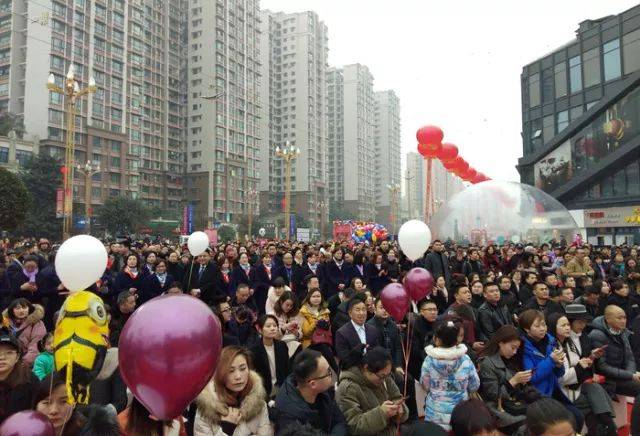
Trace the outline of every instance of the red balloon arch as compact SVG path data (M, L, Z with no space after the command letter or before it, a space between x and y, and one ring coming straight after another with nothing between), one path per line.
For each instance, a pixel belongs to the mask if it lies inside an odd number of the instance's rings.
M490 180L492 180L484 174L471 167L468 162L459 155L459 151L457 146L451 143L443 142L444 136L443 130L436 126L430 125L426 125L418 129L416 136L418 143L417 147L418 151L426 161L426 182L424 219L427 223L431 215L434 210L431 185L432 163L433 159L439 159L446 170L451 173L470 183L475 184Z

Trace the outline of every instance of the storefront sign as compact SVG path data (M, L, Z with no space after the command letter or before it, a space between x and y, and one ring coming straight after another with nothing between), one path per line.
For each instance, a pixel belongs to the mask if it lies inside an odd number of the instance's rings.
M601 209L589 209L584 211L584 223L585 227L590 228L617 227L636 227L640 226L640 206L633 206L629 207L625 207Z

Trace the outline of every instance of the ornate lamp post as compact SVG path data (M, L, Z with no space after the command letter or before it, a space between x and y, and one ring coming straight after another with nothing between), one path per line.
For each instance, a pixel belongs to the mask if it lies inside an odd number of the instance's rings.
M401 188L399 184L392 183L394 184L387 185L391 195L390 208L390 222L392 226L392 234L394 235L396 234L397 216L397 197L400 192Z
M283 159L285 166L285 205L284 209L286 236L286 241L289 241L291 227L290 218L291 177L291 167L292 163L300 153L300 149L292 145L287 141L284 148L276 147L276 156L280 157Z
M74 165L73 167L74 149L76 103L79 98L90 93L95 92L97 88L93 77L89 77L89 83L87 87L81 89L79 84L75 79L74 67L70 64L63 87L58 86L55 82L55 76L51 73L48 78L47 87L50 91L66 96L65 109L67 118L66 129L66 140L65 165L63 171L63 192L64 196L63 209L63 240L65 240L70 236L72 227L73 181Z

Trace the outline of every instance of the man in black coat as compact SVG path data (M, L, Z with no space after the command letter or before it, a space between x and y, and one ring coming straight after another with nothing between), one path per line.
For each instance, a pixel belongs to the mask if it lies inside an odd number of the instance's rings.
M213 305L215 297L224 293L222 290L222 275L216 263L212 262L209 251L206 251L197 257L197 264L193 266L193 270L185 274L185 292L197 297L207 304L211 306Z
M404 373L402 345L398 327L395 321L390 316L383 306L381 299L377 299L375 305L375 316L370 319L367 324L375 327L380 335L380 345L389 351L392 357L392 364L394 369L398 372Z
M468 259L464 264L462 273L467 277L471 277L472 274L478 274L478 276L482 278L485 274L484 265L480 258L478 250L474 248L469 250Z
M274 278L279 277L283 278L286 285L290 287L293 292L297 292L294 279L297 270L299 266L293 262L293 255L289 252L285 252L282 258L282 264L276 270L274 274Z
M322 269L319 265L317 255L314 251L310 251L307 256L306 262L305 262L299 267L294 270L294 286L295 292L299 299L299 303L305 297L309 288L307 285L309 276L317 277L319 282L317 287L321 287L323 280Z
M445 278L446 285L449 286L451 279L451 273L448 259L444 252L444 246L440 240L435 240L432 247L432 251L426 255L422 264L418 261L417 266L424 266L433 276L434 280L441 276Z
M342 360L346 358L353 349L362 344L368 347L372 347L380 345L380 335L378 331L374 326L366 324L367 316L367 309L365 299L361 293L350 299L347 307L350 318L350 322L348 322L336 331L334 343L337 357Z
M559 304L551 300L548 286L544 282L539 282L534 285L534 297L531 298L529 302L522 307L522 310L534 309L544 313L547 316L552 313L556 312L560 313L564 313L563 307Z
M414 320L412 328L413 328L412 341L408 370L410 375L416 380L420 380L421 374L421 368L426 356L425 347L431 344L434 332L434 328L438 315L438 306L434 300L425 298L418 303L419 316Z
M352 277L352 266L344 261L344 248L339 247L334 250L332 259L325 264L323 274L325 278L323 285L324 296L326 300L348 287Z
M333 436L347 436L348 430L345 419L336 402L327 391L333 387L335 382L334 374L327 360L318 351L307 348L296 356L293 363L292 373L278 392L275 402L276 415L275 424L275 434L280 435L292 425L307 424L325 434Z
M485 287L483 293L485 301L478 310L478 327L476 331L479 340L486 343L490 340L494 333L501 327L505 325L513 325L513 320L508 308L506 305L500 304L501 295L500 291L495 283L488 283Z

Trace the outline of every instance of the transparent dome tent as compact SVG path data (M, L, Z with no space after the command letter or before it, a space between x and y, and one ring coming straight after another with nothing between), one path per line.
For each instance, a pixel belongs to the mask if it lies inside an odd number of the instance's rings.
M563 238L570 242L578 231L576 222L566 208L554 198L537 188L524 184L491 180L470 186L442 205L432 217L429 224L434 238L444 241L450 240L465 244L483 245L491 241L502 244L506 241L539 244L553 240L559 241Z

